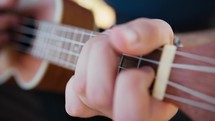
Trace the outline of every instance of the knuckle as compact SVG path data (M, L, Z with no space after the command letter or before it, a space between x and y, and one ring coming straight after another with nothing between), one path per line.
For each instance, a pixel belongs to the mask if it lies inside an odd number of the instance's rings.
M171 28L171 26L165 21L161 19L152 19L153 21L163 25L169 28L170 30Z
M138 25L144 24L144 28L145 26L149 32L152 32L159 33L163 31L167 31L173 33L171 26L165 21L161 19L151 19L143 18L139 18L135 20L134 23Z
M109 93L108 93L104 91L105 92L97 92L90 94L87 95L88 102L92 107L93 108L99 110L103 110L107 109L111 107L112 101L111 103L112 98Z
M83 108L82 108L81 104L78 104L74 105L73 102L75 99L71 98L70 100L68 96L69 95L71 94L71 91L73 91L73 85L74 87L73 83L74 79L73 76L68 82L66 86L66 93L65 91L66 95L65 104L65 109L68 114L72 116L81 116Z
M82 106L69 106L67 104L65 108L68 115L69 114L71 116L76 116L81 117L83 114L83 108L80 107Z
M153 19L154 23L157 23L153 25L157 25L157 29L160 30L158 32L164 35L165 38L166 36L171 40L173 40L174 33L171 27L166 21L159 19Z
M93 42L92 49L95 49L99 52L104 52L105 50L105 52L110 49L110 47L108 41L106 41L106 38L102 37L97 38L97 39L102 41L98 41L94 43Z
M85 95L86 87L86 81L73 79L70 81L73 81L73 85L72 88L73 88L75 93L78 95L84 96Z
M95 38L93 38L86 42L83 49L88 49L86 50L93 52L91 51L96 50L96 52L104 52L106 49L106 51L110 49L108 41L105 41L108 39L106 37L101 35L102 36L98 36Z

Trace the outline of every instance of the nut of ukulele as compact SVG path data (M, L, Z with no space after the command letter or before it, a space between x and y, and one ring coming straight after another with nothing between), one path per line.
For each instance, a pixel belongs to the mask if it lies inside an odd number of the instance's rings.
M176 50L176 46L170 45L165 45L163 51L160 61L154 85L152 94L153 96L154 97L159 100L163 100L164 98L165 93L167 85L167 84L171 70L172 63L174 59Z

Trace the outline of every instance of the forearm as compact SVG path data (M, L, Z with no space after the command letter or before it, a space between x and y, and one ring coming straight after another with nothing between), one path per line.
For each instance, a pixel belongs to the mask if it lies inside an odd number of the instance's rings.
M212 29L197 31L193 32L181 33L176 33L176 36L180 38L179 39L183 42L182 43L185 47L189 47L196 46L212 42L213 41L215 41L215 28L212 28Z

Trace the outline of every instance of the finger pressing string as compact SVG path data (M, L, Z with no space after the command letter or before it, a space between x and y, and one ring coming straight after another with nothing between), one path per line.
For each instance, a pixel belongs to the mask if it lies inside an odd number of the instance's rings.
M78 38L74 37L78 34L85 36L82 38L91 38L97 35L97 34L93 32L87 31L81 29L76 31L73 30L77 29L70 26L63 26L57 25L53 23L42 22L40 21L36 21L37 24L41 26L42 27L37 28L33 28L24 26L19 27L17 30L24 34L33 34L39 38L40 38L39 41L42 37L43 38L54 40L57 40L65 43L69 43L76 44L82 46L83 46L85 41L81 42L74 40ZM177 63L172 65L173 68L178 68L182 69L191 70L209 73L215 73L215 67L199 65L183 64ZM188 57L192 59L198 60L214 64L215 62L214 58L207 57L193 54L190 53L177 51L176 54L181 56ZM139 59L142 61L144 61L152 63L157 65L161 63L160 62L152 59L150 59L143 57L134 56L123 54L126 56L133 57L131 58ZM69 38L66 36L68 36L66 33L70 33L68 32L72 32L71 35L73 35ZM59 32L63 33L65 32L65 34L63 34L60 35L57 33L60 28L61 31ZM52 27L52 31L44 31L49 28ZM125 67L119 66L119 68L127 69ZM64 48L58 48L61 50L63 49L64 51ZM158 49L158 50L163 51L162 49ZM57 46L55 45L49 45L52 46ZM37 42L37 38L35 39ZM79 53L76 54L79 55Z

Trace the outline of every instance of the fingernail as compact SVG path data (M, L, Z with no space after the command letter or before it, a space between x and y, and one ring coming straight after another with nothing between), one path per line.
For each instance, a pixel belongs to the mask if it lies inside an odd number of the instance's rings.
M142 66L142 70L147 73L152 73L154 71L152 67L148 66L144 66L143 68Z
M124 38L125 38L128 43L129 44L133 44L137 42L138 41L137 37L137 33L136 35L135 31L133 31L127 28L124 28L124 30L123 28L121 32Z

